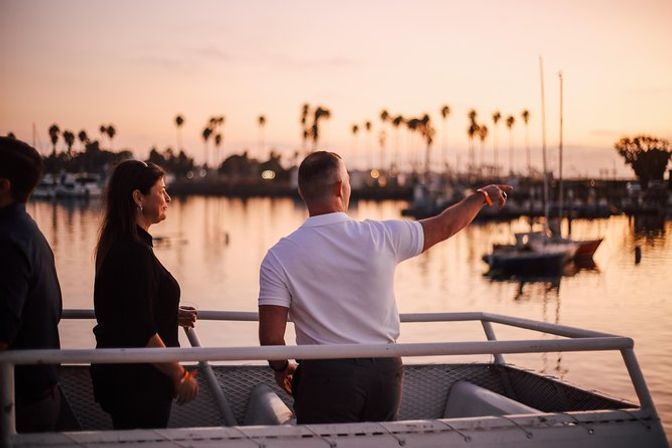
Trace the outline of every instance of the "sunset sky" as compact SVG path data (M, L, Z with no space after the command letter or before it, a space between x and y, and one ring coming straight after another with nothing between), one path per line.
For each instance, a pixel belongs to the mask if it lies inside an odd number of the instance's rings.
M518 119L513 129L516 166L523 166L525 133L519 113L526 108L531 112L530 135L535 164L541 159L539 56L543 56L546 87L547 144L553 165L558 141L559 70L564 76L566 171L571 175L616 168L619 174L630 174L612 148L619 136L645 133L672 139L672 0L345 1L222 1L200 2L168 1L0 0L0 135L12 132L31 143L33 123L37 130L37 147L46 154L51 150L47 130L53 122L76 133L82 128L97 139L100 124L113 123L117 130L114 149L129 148L142 158L154 144L161 149L177 146L174 116L181 113L186 120L183 130L185 149L199 161L203 158L202 130L209 116L225 115L223 152L228 153L247 147L258 152L257 115L266 115L265 145L288 155L301 146L299 119L302 103L327 106L333 115L323 126L321 147L351 155L354 147L360 155L367 146L366 134L354 140L349 128L370 119L375 124L368 147L377 147L381 109L406 116L431 115L438 133L433 149L437 155L446 141L451 164L466 159L468 110L474 108L493 135L491 113L497 109ZM498 139L500 150L508 149L509 135L500 121ZM444 129L438 109L445 103L452 108ZM395 147L395 134L388 130L388 148ZM489 158L493 142L489 136L486 146ZM402 135L401 144L409 149L408 138Z

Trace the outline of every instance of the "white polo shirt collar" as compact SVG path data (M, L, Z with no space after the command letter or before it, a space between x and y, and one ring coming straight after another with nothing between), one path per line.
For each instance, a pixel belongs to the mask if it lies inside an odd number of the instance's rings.
M310 217L305 221L302 227L314 227L348 221L352 219L344 212L334 212L332 213L324 214Z

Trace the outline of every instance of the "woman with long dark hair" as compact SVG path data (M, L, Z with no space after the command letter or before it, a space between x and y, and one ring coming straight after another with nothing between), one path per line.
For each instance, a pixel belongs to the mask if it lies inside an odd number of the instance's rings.
M155 164L134 160L128 160L119 164L111 175L106 194L106 207L96 251L96 270L94 290L94 304L97 323L94 330L98 348L143 347L157 348L178 346L178 311L180 292L179 284L154 255L149 227L165 219L170 198L165 189L164 171ZM91 365L95 397L105 411L111 415L114 429L157 428L167 427L173 398L180 404L194 399L198 392L198 384L194 377L178 363L157 363L153 364L103 364ZM193 326L196 317L194 313L179 318L179 324Z

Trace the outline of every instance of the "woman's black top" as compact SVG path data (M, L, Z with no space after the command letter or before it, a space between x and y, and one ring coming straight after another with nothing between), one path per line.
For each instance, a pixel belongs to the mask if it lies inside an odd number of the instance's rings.
M153 254L151 234L138 227L139 240L130 237L114 242L96 274L94 288L94 304L97 324L93 330L97 341L97 348L136 348L145 347L152 336L157 332L167 347L178 347L178 311L180 292L178 283ZM130 364L110 365L100 364L92 366L92 374L96 399L105 408L112 408L116 400L140 400L173 397L173 384L169 377L150 364Z

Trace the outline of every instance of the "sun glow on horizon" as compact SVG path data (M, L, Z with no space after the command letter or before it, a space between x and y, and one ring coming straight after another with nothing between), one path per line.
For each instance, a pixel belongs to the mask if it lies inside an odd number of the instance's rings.
M132 148L138 156L146 155L151 147L177 147L174 116L184 115L183 146L198 161L203 159L202 129L211 115L225 115L222 150L226 154L248 148L253 156L274 147L287 158L301 147L300 109L303 103L328 106L333 115L321 125L321 147L364 159L366 151L378 153L380 130L386 131L386 150L419 151L421 144L402 132L398 140L390 125L381 126L380 110L411 118L429 113L437 131L432 154L439 155L447 145L451 164L467 155L467 113L472 107L491 130L484 146L490 155L495 137L502 152L513 138L517 162L522 165L526 133L519 113L530 110L530 146L541 146L538 56L544 56L547 106L548 147L558 144L558 70L564 74L565 147L583 152L573 160L577 172L611 167L615 156L612 145L620 136L645 133L672 138L672 60L669 56L671 2L656 0L619 2L617 6L608 1L555 3L523 0L514 4L493 1L347 2L204 2L196 6L175 1L89 3L82 0L58 1L4 1L0 6L0 98L0 135L12 131L20 138L31 141L33 123L38 131L38 145L44 153L51 149L46 130L53 123L77 133L81 128L97 139L100 124L113 122L118 131L113 148ZM517 119L510 135L502 121L496 131L491 116L496 109ZM256 118L262 113L267 119L261 140ZM438 111L446 103L452 110L444 124ZM372 121L372 131L369 135L362 124ZM350 131L354 123L361 128L356 136ZM619 171L629 173L618 161Z

